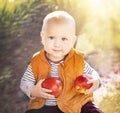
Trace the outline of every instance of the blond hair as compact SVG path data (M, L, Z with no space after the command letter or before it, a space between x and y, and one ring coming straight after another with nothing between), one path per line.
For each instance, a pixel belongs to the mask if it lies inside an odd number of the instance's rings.
M51 13L50 13L44 18L42 27L42 31L43 31L47 28L46 27L50 21L51 22L59 23L62 22L60 23L65 22L71 22L71 25L72 23L75 28L75 21L73 17L68 13L64 11L55 11Z

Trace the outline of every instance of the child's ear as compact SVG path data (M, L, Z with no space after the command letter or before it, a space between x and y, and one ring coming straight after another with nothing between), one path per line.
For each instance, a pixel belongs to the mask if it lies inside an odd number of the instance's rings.
M41 41L44 46L44 38L45 36L43 31L41 32L40 33Z

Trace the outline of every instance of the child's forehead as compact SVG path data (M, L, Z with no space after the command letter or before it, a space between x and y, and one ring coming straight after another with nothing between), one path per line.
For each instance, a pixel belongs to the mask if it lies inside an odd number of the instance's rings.
M75 35L75 28L71 25L68 23L64 24L66 23L59 24L61 23L52 23L54 24L50 23L52 24L48 24L46 27L45 33L48 35L59 37L69 37Z

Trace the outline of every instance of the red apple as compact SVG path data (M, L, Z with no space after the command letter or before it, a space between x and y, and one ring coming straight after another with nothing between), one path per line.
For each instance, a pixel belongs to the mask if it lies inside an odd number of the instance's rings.
M74 86L77 92L81 93L85 93L86 90L92 87L93 84L92 83L88 84L86 83L90 80L89 79L88 77L84 75L81 75L77 77L74 82Z
M58 78L52 77L54 78L50 77L52 78L48 78L43 81L42 86L44 88L52 90L53 91L48 93L51 94L55 96L56 97L58 97L60 94L62 90L62 83L60 79Z

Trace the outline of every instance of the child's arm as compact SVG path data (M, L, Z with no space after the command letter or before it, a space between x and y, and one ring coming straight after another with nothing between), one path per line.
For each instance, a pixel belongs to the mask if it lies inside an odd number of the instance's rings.
M32 98L31 94L30 96L30 91L33 86L34 86L36 81L35 80L34 76L31 69L31 66L29 65L24 74L22 78L21 77L20 87L23 92L30 98Z
M30 98L32 99L33 98L37 97L50 98L54 98L54 96L47 93L50 92L52 91L41 87L41 84L43 80L40 80L36 85L36 81L34 77L34 74L33 74L31 66L29 65L23 76L21 80L20 87L23 92Z
M88 85L90 83L94 84L93 85L90 89L86 90L86 94L94 92L94 91L100 87L101 83L99 75L87 62L85 62L85 66L84 75L88 76L90 79L88 82Z

